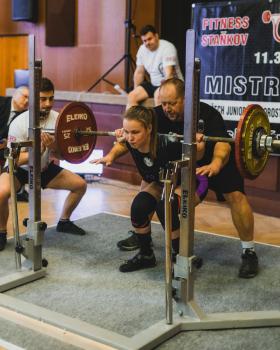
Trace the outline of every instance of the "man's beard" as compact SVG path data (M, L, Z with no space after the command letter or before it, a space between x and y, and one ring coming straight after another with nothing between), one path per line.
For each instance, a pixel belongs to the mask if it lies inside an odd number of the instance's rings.
M45 120L48 116L50 112L50 110L47 110L43 109L45 110L40 110L40 120Z

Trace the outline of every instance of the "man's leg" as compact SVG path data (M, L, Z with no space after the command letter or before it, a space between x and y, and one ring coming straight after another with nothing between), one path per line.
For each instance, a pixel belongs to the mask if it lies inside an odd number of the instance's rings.
M70 221L70 217L72 213L79 203L86 191L87 185L85 181L78 175L71 172L65 169L64 169L56 175L47 185L46 188L58 189L69 190L70 192L66 198L64 204L60 218L57 227L57 231L81 235L85 235L85 231L78 227Z
M256 254L254 250L254 219L252 210L247 198L244 193L237 191L229 193L224 193L224 196L230 206L232 218L234 224L238 232L241 242L243 250L242 259L242 264L239 271L239 277L245 278L249 278L257 276L258 271L258 260Z
M127 104L126 109L128 109L132 106L138 105L139 104L148 98L149 96L146 90L141 86L138 86L128 94L127 100Z
M159 95L159 88L157 88L154 93L154 103L155 107L161 105L161 103Z
M9 205L8 201L10 197L11 192L10 187L10 175L7 173L2 173L0 177L0 251L4 249L6 245L7 239L7 223L9 215ZM15 178L15 183L16 189L15 188L16 192L20 187L19 181Z
M30 201L29 200L29 194L26 190L24 185L23 184L19 190L16 195L17 199L17 201L26 202Z

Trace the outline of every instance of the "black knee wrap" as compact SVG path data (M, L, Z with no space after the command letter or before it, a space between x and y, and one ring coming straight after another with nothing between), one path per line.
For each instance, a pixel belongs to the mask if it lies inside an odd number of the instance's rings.
M134 228L140 228L148 226L150 222L150 220L149 216L155 211L157 203L157 200L150 194L148 192L142 191L137 194L132 203L131 208L131 222Z
M179 216L178 216L180 211L179 206L180 197L176 194L174 194L174 197L171 203L172 221L172 231L179 229L180 225ZM160 221L163 228L165 228L165 219L164 204L164 200L161 200L158 204L156 210L157 215Z

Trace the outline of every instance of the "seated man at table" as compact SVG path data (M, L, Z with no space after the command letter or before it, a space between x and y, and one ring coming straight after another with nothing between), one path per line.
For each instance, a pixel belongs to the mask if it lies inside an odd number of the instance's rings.
M86 190L87 186L85 181L80 176L60 167L51 160L51 155L59 157L59 150L56 150L55 137L49 133L41 132L41 149L37 151L41 153L41 186L44 190L46 188L67 190L71 192L66 197L60 218L56 228L57 232L63 232L78 235L84 235L85 231L70 221L70 216L81 200ZM42 129L54 129L58 113L52 109L54 101L54 85L48 78L42 78L40 93L40 125ZM0 177L0 250L4 250L7 240L7 224L9 213L8 201L11 193L10 188L10 176L7 172L3 172ZM19 116L11 123L8 138L8 147L11 142L22 142L28 140L29 112L27 111ZM24 184L28 183L28 170L26 169L29 153L23 148L20 153L17 165L18 165L17 171L15 175L15 185L17 190Z

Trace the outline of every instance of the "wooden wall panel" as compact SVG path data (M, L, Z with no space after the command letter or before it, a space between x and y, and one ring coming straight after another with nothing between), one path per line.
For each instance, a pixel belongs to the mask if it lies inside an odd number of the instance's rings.
M46 9L45 7L46 14L45 19L46 41L46 45L56 47L66 47L75 45L75 25L76 15L75 17L76 9L76 0L46 0Z
M27 56L28 48L28 36L0 36L0 53L1 51L0 60L0 95L5 95L6 87L14 87L14 69L26 69L28 66L28 54Z
M278 156L270 156L270 157L264 170L257 179L253 180L246 180L245 182L246 186L253 188L258 188L263 190L274 191L278 191L278 186L280 174L279 173L279 162L280 160Z

